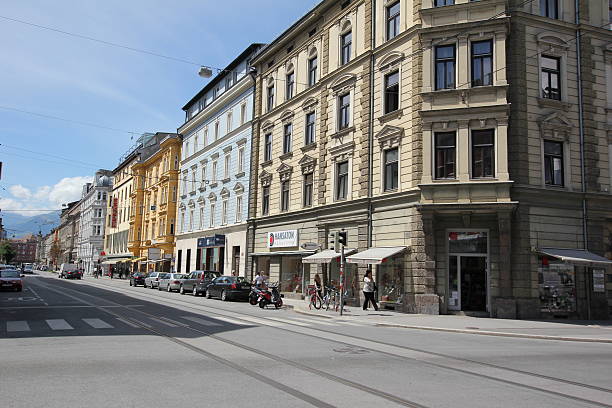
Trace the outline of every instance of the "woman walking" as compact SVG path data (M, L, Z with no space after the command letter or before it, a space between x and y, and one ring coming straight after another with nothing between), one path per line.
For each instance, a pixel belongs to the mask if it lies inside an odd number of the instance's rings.
M376 289L376 285L373 279L371 270L368 270L364 277L364 282L363 291L365 299L363 305L363 310L367 310L370 302L371 302L375 310L378 311L378 306L376 302L374 294Z

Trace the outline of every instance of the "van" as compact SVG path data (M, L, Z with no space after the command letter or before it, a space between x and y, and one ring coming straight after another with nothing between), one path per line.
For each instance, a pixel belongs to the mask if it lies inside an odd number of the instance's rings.
M59 274L58 273L59 278L69 278L74 279L74 278L78 279L82 279L82 275L78 268L78 265L69 263L63 263L62 265L61 263Z

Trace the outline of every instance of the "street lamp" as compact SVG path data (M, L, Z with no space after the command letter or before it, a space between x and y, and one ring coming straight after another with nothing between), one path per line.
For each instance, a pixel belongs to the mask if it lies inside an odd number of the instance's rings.
M212 75L212 70L210 67L202 66L201 66L198 72L198 75L204 78L210 78Z

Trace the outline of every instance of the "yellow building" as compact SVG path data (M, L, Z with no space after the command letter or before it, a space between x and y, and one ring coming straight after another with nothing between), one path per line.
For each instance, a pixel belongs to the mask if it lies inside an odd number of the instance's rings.
M142 271L147 270L170 271L172 264L172 256L175 244L175 226L180 154L181 150L182 138L179 134L158 132L142 149L138 162L132 167L135 187L131 195L130 226L128 248L138 260L134 267Z

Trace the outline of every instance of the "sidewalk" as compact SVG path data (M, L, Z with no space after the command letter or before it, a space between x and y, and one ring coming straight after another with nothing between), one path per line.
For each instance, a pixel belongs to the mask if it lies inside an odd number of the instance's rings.
M585 321L551 320L544 321L534 320L513 320L450 315L430 315L401 313L389 310L372 310L364 311L358 307L346 307L342 317L338 312L310 309L305 300L284 299L285 303L297 313L339 321L350 321L384 327L390 327L480 335L510 337L565 341L612 343L612 320L604 321Z

